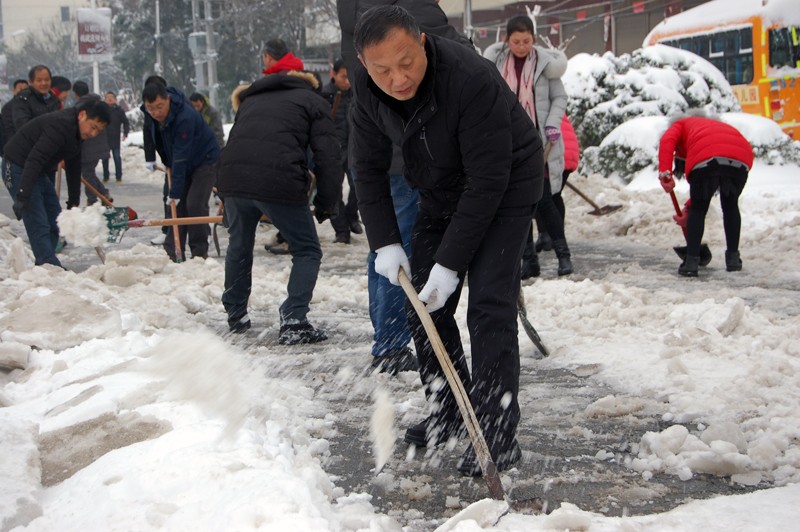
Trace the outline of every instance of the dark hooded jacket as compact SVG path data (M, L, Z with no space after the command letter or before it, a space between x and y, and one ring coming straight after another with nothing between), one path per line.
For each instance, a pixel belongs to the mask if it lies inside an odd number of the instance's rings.
M68 190L68 205L78 206L80 202L81 170L81 142L78 124L78 109L74 107L39 116L23 125L14 137L7 142L4 152L4 158L23 168L19 194L23 198L28 198L37 178L56 166L60 161L64 160Z
M110 149L119 150L121 145L121 134L126 137L130 131L130 123L124 110L118 104L110 105L110 120L106 130L106 134Z
M307 163L307 151L310 146L313 155L317 192L315 203L323 212L334 213L340 199L343 178L339 156L339 143L329 107L325 99L315 92L312 83L318 83L315 77L307 73L294 72L286 74L272 74L258 80L238 95L239 107L218 165L218 192L224 198L230 196L288 205L307 205L311 179Z
M163 125L158 123L144 110L145 114L151 118L149 130L144 133L151 135L156 149L162 160L171 170L171 188L169 194L170 198L179 199L185 195L184 187L187 178L201 165L214 165L219 155L220 148L212 130L195 109L187 103L182 92L172 87L167 87L167 91L170 98L170 108L168 117Z
M532 207L541 198L543 179L542 143L529 117L494 65L466 47L450 40L427 35L425 47L429 67L413 101L418 106L408 121L403 120L405 108L374 84L363 67L356 69L353 83L358 96L354 102L352 140L359 206L372 250L402 241L392 210L389 181L386 177L393 143L401 145L407 170L405 177L420 192L420 208L426 215L448 220L448 228L434 257L436 262L452 270L466 271L492 220L505 212L517 214Z
M17 131L25 124L34 118L50 112L59 110L60 101L50 92L46 95L42 95L32 87L29 87L20 91L12 100L12 122L13 130L10 132L12 136Z
M370 8L385 5L396 5L404 8L412 15L423 32L436 35L453 40L474 50L473 42L449 24L447 16L435 0L337 0L337 12L342 34L341 51L343 59L352 83L352 77L356 69L361 67L353 43L355 25L362 14ZM400 175L404 174L402 155L397 146L394 153L393 163L389 171L391 175ZM352 156L352 146L347 153Z

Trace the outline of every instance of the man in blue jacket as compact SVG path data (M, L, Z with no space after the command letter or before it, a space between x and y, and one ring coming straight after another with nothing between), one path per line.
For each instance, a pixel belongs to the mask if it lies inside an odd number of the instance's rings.
M150 135L159 154L171 173L171 183L167 196L167 204L175 203L178 217L209 216L209 200L215 180L215 166L220 149L212 130L188 102L179 90L156 83L145 85L142 95L146 115L152 117L152 126L145 134ZM206 258L208 253L208 238L211 230L207 224L183 226L179 230L181 250L183 255L188 233L188 244L193 257ZM176 252L171 227L163 246L172 260L176 260Z

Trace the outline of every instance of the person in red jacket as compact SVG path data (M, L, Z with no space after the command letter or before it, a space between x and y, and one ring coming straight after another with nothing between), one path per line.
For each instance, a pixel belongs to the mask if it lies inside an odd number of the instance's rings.
M754 158L751 144L733 127L713 118L694 116L675 121L662 136L659 148L659 179L664 191L671 194L675 185L671 169L674 161L682 161L690 188L690 198L681 215L674 215L675 221L685 229L687 256L679 268L679 275L695 278L698 274L700 248L704 230L704 221L713 195L719 190L727 248L725 255L727 271L739 271L743 267L738 248L741 228L741 218L738 206L738 199L745 185Z

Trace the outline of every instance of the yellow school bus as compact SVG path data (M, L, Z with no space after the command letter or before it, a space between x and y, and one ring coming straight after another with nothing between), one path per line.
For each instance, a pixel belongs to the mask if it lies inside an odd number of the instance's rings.
M666 19L653 28L644 41L644 46L660 43L692 52L709 61L725 75L741 105L744 112L767 117L776 121L786 133L796 139L800 139L800 0L713 0Z

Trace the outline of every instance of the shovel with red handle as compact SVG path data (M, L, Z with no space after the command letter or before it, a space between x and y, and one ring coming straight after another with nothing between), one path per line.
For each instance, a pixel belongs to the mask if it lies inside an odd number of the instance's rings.
M705 266L709 264L712 258L712 254L707 244L703 243L700 248L700 265ZM682 211L676 196L674 190L670 190L670 195L675 211L678 216L682 216ZM683 260L685 260L687 253L687 246L676 246L672 248L678 256ZM682 226L684 237L686 237L686 228Z

